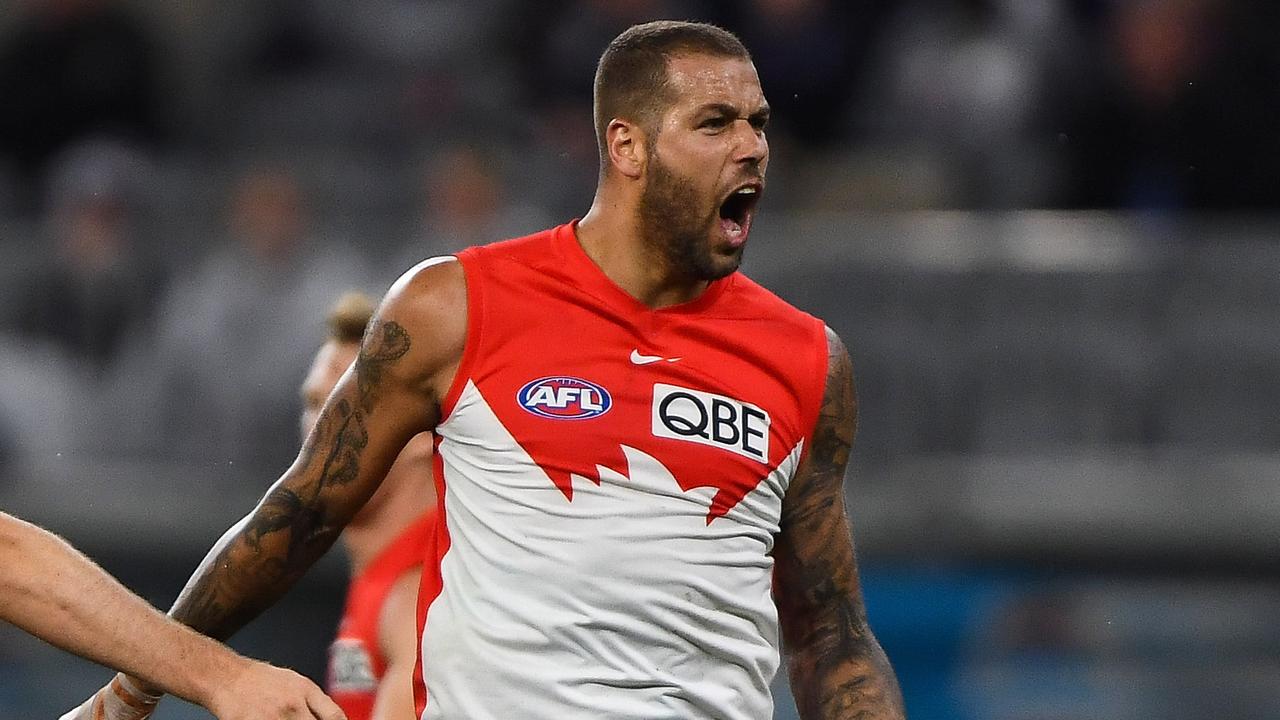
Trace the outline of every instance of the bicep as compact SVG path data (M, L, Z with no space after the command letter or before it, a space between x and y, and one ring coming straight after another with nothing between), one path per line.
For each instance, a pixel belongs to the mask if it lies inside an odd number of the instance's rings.
M401 450L413 436L431 427L435 409L431 396L391 373L388 367L400 352L393 343L398 341L394 335L383 339L367 339L360 355L339 381L325 403L297 458L277 489L282 494L311 492L336 519L349 519L375 490ZM384 331L401 332L399 326L385 326L371 326L371 335Z
M403 448L416 434L433 429L439 418L440 403L459 361L465 337L465 285L457 262L428 266L401 279L386 297L368 326L357 357L329 395L298 457L264 501L286 508L295 504L321 509L330 521L343 525L371 496Z
M822 403L809 450L789 488L784 500L780 533L775 551L776 573L775 592L784 632L789 642L803 642L812 629L814 616L832 612L849 616L846 621L860 623L864 615L853 543L845 507L844 476L857 424L857 407L851 363L847 351L837 336L828 329L828 372Z

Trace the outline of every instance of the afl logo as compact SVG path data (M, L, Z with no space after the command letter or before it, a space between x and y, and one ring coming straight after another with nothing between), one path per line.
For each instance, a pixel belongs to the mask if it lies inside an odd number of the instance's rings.
M549 376L532 381L522 386L517 395L518 403L528 412L545 418L574 420L598 417L608 412L612 403L611 397L607 390L599 385L579 378L564 376Z

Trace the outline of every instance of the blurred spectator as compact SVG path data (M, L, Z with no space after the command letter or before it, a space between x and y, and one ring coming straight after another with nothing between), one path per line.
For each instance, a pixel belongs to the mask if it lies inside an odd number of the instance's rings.
M1208 81L1193 87L1204 96L1200 103L1211 126L1207 140L1210 144L1193 173L1195 206L1203 208L1231 208L1280 209L1280 185L1275 179L1280 166L1280 133L1275 132L1275 117L1280 104L1280 43L1276 42L1275 31L1280 25L1280 4L1266 0L1241 0L1223 6L1218 12L1220 20L1216 25L1198 27L1197 33L1220 32L1221 36L1207 64Z
M332 45L316 26L315 14L308 11L313 3L302 0L275 0L271 2L256 3L248 11L258 15L250 26L256 29L244 50L244 69L249 77L283 76L304 74L321 66L331 59Z
M527 9L525 19L537 35L524 64L530 102L555 105L567 101L590 107L595 66L603 49L621 31L636 23L658 19L717 20L705 3L693 0L577 0L573 2L551 3L549 8Z
M469 67L459 67L458 58L482 59L498 49L484 45L492 41L519 0L437 0L427 3L402 0L367 0L357 6L338 0L322 0L333 20L334 31L344 33L368 55L399 66L429 66L434 69L451 68L454 73L465 73L475 70Z
M898 208L939 207L1014 207L1040 204L1054 195L1058 168L1051 162L1055 153L1043 104L1068 69L1061 48L1079 36L1062 0L969 0L958 3L909 2L900 4L876 44L875 61L864 96L853 103L854 121L862 136L848 183L868 204Z
M134 142L155 140L159 128L155 57L150 38L128 12L111 0L27 0L21 4L24 13L0 54L0 151L12 157L22 175L29 181L37 179L49 160L71 141L92 134L112 134ZM37 198L27 197L27 205L34 205Z
M168 433L179 452L207 452L212 446L232 459L282 463L296 450L294 385L308 365L311 342L322 325L324 311L337 287L363 287L369 276L361 257L347 248L311 236L310 213L296 178L286 169L258 165L237 178L231 190L227 224L230 241L186 273L182 273L162 306L157 337L141 343L153 357L155 402L166 408L155 429Z
M1063 101L1064 131L1062 138L1072 161L1072 183L1063 203L1068 206L1161 209L1212 209L1275 208L1280 206L1280 188L1273 179L1280 162L1280 137L1274 132L1272 119L1280 102L1280 48L1273 36L1280 10L1274 3L1209 0L1141 0L1110 5L1100 18L1098 62L1088 75L1096 81Z
M99 373L109 366L126 335L146 320L159 291L160 277L136 235L137 183L145 168L139 156L120 144L95 140L71 148L53 164L47 202L46 231L52 243L52 260L27 278L25 290L20 292L13 324L29 336L51 339L68 357Z
M421 186L422 204L418 230L397 258L397 266L390 269L397 274L428 257L450 253L466 247L531 233L553 224L552 219L537 207L512 200L504 181L497 156L469 144L454 144L426 163Z
M1101 20L1097 67L1090 74L1097 83L1067 104L1066 143L1074 165L1070 205L1094 207L1180 208L1195 204L1197 168L1232 140L1215 134L1213 117L1221 108L1205 105L1207 95L1199 89L1207 82L1219 82L1209 75L1222 38L1218 24L1220 4L1212 0L1136 0L1112 4Z
M843 138L842 114L860 78L869 44L891 4L880 0L854 3L825 0L752 0L747 6L739 33L752 54L776 120L771 126L771 132L786 131L808 146L829 146Z
M4 381L0 383L0 493L4 492L7 479L20 479L16 474L6 478L24 460L34 457L51 458L57 453L78 447L80 438L76 432L76 418L83 410L92 390L70 360L47 344L33 343L28 339L17 340L0 331L0 364Z

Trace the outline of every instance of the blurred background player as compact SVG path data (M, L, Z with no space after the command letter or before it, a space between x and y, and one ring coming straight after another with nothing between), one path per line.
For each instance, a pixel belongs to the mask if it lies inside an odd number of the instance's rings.
M435 513L436 493L432 477L433 440L429 434L418 435L405 447L375 494L345 528L341 538L350 560L352 579L341 624L330 651L327 689L351 720L381 720L410 718L413 713L412 677L417 653L415 616L420 572ZM362 293L348 292L339 299L328 316L329 338L317 353L301 389L304 408L301 419L303 439L310 433L330 392L357 356L363 332L374 311L373 301Z
M278 410L293 407L297 381L307 370L315 339L314 330L334 296L334 288L359 287L369 280L363 261L313 227L314 199L300 181L292 164L255 158L231 180L220 222L223 242L189 263L160 300L155 333L139 338L138 351L154 359L149 374L156 394L147 400L161 417L168 445L193 454L203 454L210 438L224 446L230 460L274 465L294 455L296 416ZM187 411L192 397L205 409L197 418ZM228 387L227 377L242 377L243 389Z
M311 719L340 720L344 715L317 687L296 673L239 656L226 647L165 617L64 541L35 526L0 511L0 620L13 624L62 649L153 682L173 694L204 706L222 720ZM151 712L159 698L144 695L122 675L67 717L109 720ZM122 704L126 693L132 697L130 706Z

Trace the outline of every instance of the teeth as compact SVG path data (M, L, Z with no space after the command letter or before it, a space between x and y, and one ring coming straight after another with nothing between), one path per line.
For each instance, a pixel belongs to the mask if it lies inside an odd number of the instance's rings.
M753 187L747 187L737 190L735 194L739 194L743 195L754 194L757 192L757 188Z

